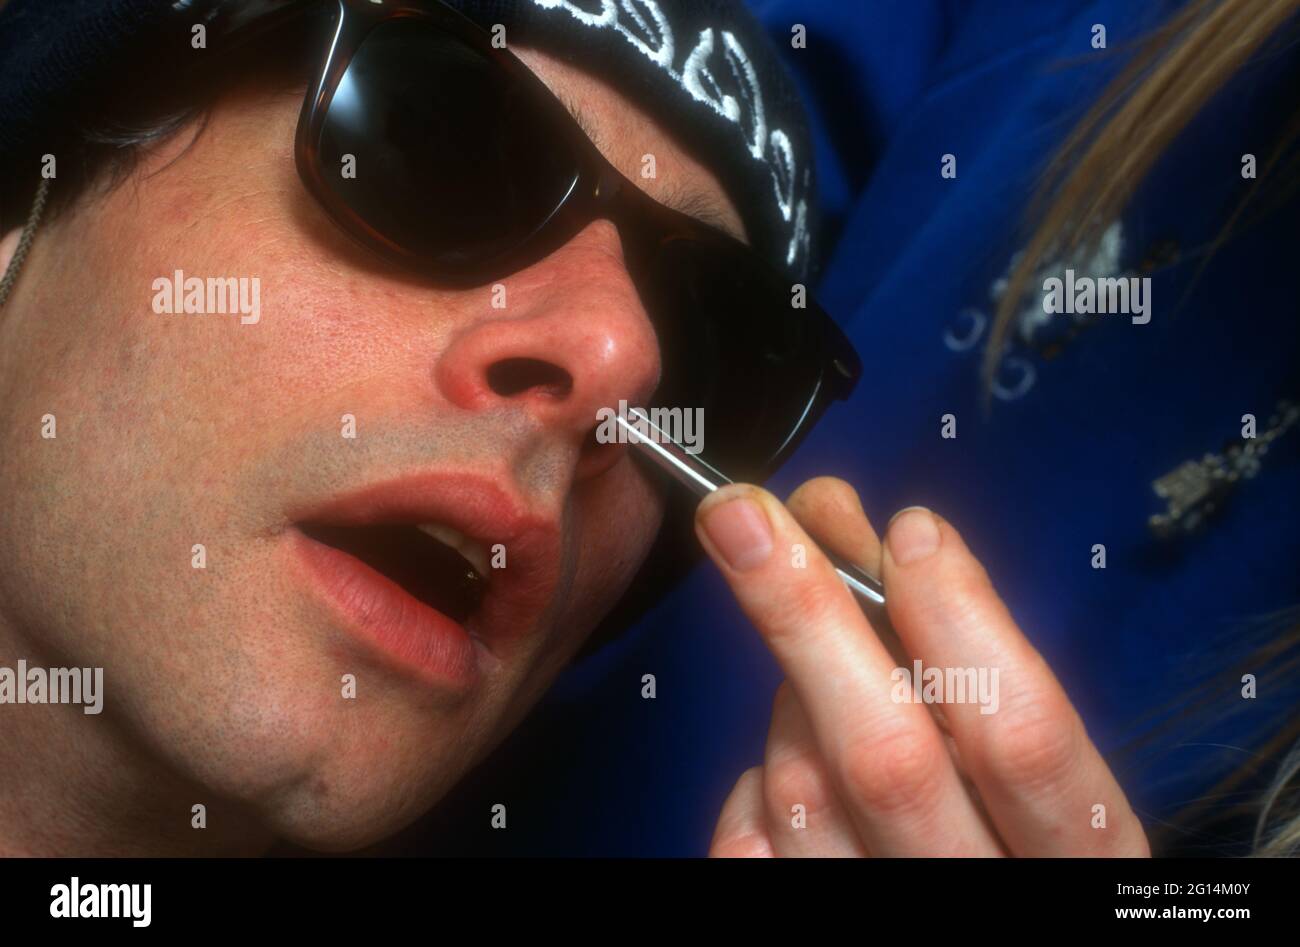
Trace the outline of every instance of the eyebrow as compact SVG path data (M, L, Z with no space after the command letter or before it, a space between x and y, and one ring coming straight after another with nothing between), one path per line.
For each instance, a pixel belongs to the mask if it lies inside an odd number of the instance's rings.
M742 242L747 243L744 233L736 228L725 212L717 198L705 192L670 183L662 196L648 195L663 205L713 227ZM557 95L565 108L591 142L603 155L607 150L605 140L587 114L573 97L562 91Z
M716 198L704 192L685 188L678 185L670 185L663 196L654 199L670 208L716 228L738 240L745 242L744 236L727 216Z

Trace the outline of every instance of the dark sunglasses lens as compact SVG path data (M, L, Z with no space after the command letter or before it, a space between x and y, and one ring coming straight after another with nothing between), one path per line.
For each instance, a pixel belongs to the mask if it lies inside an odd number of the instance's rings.
M485 53L430 24L404 18L380 24L362 40L330 100L318 143L321 178L375 239L401 257L448 270L484 264L525 242L559 208L577 176L571 154L548 139L545 121L531 91Z
M825 349L817 320L824 317L817 309L793 309L790 288L744 253L688 240L673 240L661 246L653 266L648 294L659 334L665 376L655 400L658 407L703 408L703 459L734 479L765 478L788 443L815 418L811 413L822 379Z

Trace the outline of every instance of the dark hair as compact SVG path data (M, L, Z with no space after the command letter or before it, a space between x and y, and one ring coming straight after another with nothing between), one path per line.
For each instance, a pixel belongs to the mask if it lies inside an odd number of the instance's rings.
M234 49L213 49L200 58L158 55L158 49L188 48L188 44L166 41L160 29L142 35L122 59L124 64L114 85L81 93L50 106L59 113L59 120L46 122L51 129L38 145L20 152L0 153L0 234L24 222L36 192L44 154L57 157L57 176L51 181L44 220L52 219L97 186L110 189L122 183L138 165L139 159L148 149L190 127L200 135L207 112L220 96L240 84L260 83L276 89L305 84L315 63L310 59L308 31L272 30Z

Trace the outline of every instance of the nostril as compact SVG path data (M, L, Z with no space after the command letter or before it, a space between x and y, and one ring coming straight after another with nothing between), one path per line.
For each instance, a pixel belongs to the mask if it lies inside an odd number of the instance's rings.
M573 377L561 367L542 360L527 358L509 358L494 363L487 368L487 382L493 393L503 397L511 397L534 389L556 397L564 397L573 390Z

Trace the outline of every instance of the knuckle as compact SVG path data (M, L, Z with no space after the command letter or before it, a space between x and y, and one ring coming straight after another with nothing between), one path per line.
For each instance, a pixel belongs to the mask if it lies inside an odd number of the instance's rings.
M953 553L954 556L960 556L960 562L952 571L951 581L963 599L973 599L987 596L993 593L993 585L988 572L980 562L968 554L962 553Z
M799 631L807 627L821 625L832 613L844 588L837 581L810 569L782 587L769 589L773 623L778 632L782 630Z
M792 597L792 603L801 614L814 618L821 618L831 612L842 590L841 586L833 582L830 578L818 575L814 578L810 576L808 581L800 583Z
M943 769L948 763L947 751L939 737L914 727L902 727L889 736L856 746L845 757L842 774L846 793L859 805L883 815L925 810L937 803Z
M806 756L793 756L768 765L765 769L764 795L768 817L774 825L788 825L795 805L803 806L805 815L811 818L814 814L825 812L832 804L832 797L820 768L815 761Z
M915 569L929 571L922 581L921 594L912 594L911 604L913 620L926 626L940 628L975 628L987 614L990 596L994 594L988 576L977 563L972 563L976 568L961 564L951 567L936 561L923 560L913 565ZM933 559L938 560L944 558L942 553Z
M959 563L953 568L943 570L942 581L942 594L936 596L937 606L949 615L951 620L964 620L973 617L983 602L992 594L992 585L987 573L980 564L968 558L965 562Z
M1034 794L1060 787L1073 775L1082 749L1082 730L1074 710L1062 695L1024 694L1012 705L1001 708L982 748L982 764L989 777L998 784Z

